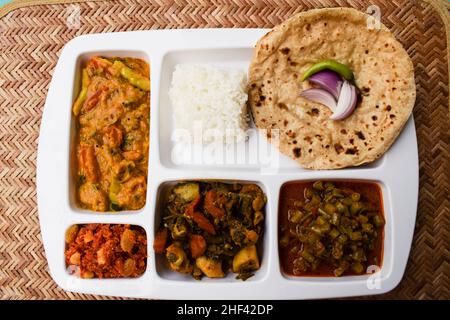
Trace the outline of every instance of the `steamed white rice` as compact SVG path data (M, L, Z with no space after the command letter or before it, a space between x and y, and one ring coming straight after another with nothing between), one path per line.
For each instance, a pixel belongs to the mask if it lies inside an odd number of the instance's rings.
M175 130L184 130L187 134L180 134L187 140L194 143L237 142L245 139L248 124L247 111L246 74L243 70L229 69L222 69L214 66L191 64L180 64L175 67L169 94L173 108Z

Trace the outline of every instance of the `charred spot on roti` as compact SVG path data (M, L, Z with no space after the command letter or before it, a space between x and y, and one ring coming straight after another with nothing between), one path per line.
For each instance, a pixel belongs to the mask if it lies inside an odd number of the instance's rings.
M393 119L395 118L395 115L394 114L390 114L390 118Z
M291 138L295 138L297 135L294 131L290 130L289 129L286 133L287 136Z
M373 115L372 118L373 121L376 121L378 119L376 115Z
M366 87L362 87L362 89L360 89L364 92L362 93L368 94L370 92L370 88Z
M320 112L319 109L315 108L313 108L309 111L307 111L307 114L313 116L319 116Z
M345 129L341 129L340 132L342 134L347 134L347 131Z
M307 136L303 139L310 144L312 144L312 138L309 136Z
M366 139L364 135L361 131L355 131L355 133L358 137L359 139L364 140Z
M346 149L345 154L354 155L358 153L358 151L357 147L352 147L354 148L350 148Z
M289 48L285 47L281 49L280 48L281 53L285 55L289 54L290 50Z
M301 157L301 148L295 147L297 148L295 148L292 150L294 154L295 157L297 158Z
M392 108L391 105L387 105L385 109L385 110L389 112L389 110L390 112Z
M282 103L278 103L278 107L283 110L288 110L287 106L285 105L287 104Z
M257 107L261 107L262 105L260 101L259 100L256 104Z
M350 144L352 144L353 146L354 142L354 139L353 138L349 140Z
M293 144L297 144L297 140L293 140L292 142Z
M335 146L334 147L337 154L339 154L343 152L344 150L343 146L341 144L337 143L333 145Z
M283 124L285 125L283 126L287 126L288 122L288 120L284 120Z
M263 101L267 98L263 95L260 95L259 99L260 97L260 101Z

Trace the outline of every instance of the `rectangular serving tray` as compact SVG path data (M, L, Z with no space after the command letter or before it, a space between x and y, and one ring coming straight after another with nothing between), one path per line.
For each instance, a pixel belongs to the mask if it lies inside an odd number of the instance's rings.
M174 154L175 141L172 136L172 107L168 98L168 91L174 66L179 63L206 63L224 67L236 67L247 70L255 42L269 30L263 29L193 29L189 30L162 30L86 35L75 38L66 44L62 51L51 82L41 122L37 164L37 185L38 207L42 236L51 276L58 285L65 290L82 293L128 297L172 299L307 299L379 294L392 290L402 279L410 249L416 216L418 193L418 155L415 129L412 115L394 144L380 160L366 166L336 170L318 171L302 169L293 161L283 156L256 133L251 134L249 139L236 147L238 156L246 149L251 153L256 143L260 143L270 151L268 159L258 158L254 161L214 162L206 156L203 162ZM71 112L72 103L79 89L81 63L90 57L98 54L109 56L126 56L143 58L151 64L151 117L148 186L146 204L141 210L116 213L96 213L78 209L74 201L74 186L71 177L71 150L74 134L74 122ZM255 276L244 282L235 279L233 273L222 279L205 279L198 281L166 270L152 248L153 238L159 223L160 195L171 182L190 179L210 179L232 181L250 181L258 183L266 193L268 200L266 208L265 231L262 247L262 264ZM384 255L382 268L370 275L335 277L291 277L281 272L278 254L278 199L281 186L288 181L326 179L365 180L378 182L382 188L385 220ZM140 278L114 279L80 279L66 272L64 256L64 233L70 225L83 223L111 223L140 225L146 230L148 242L148 260L146 272Z

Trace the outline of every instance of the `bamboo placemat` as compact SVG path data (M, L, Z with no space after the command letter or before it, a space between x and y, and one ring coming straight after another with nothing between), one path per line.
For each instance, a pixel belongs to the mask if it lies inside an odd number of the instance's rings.
M37 210L35 180L36 156L40 119L49 83L62 46L76 36L89 33L169 28L224 27L271 27L297 12L313 8L331 6L352 6L364 12L372 4L379 6L382 20L405 46L414 63L417 83L417 101L414 112L419 147L420 169L420 187L417 219L412 248L405 276L399 286L389 293L371 298L380 299L450 299L449 263L450 179L450 163L448 35L448 7L436 0L393 0L290 0L278 1L274 0L254 1L247 0L191 1L180 0L172 1L157 0L152 2L129 0L107 1L89 1L75 4L71 3L36 5L36 1L22 0L0 10L0 41L1 45L0 68L0 299L104 299L98 296L74 294L62 291L50 278L41 240Z

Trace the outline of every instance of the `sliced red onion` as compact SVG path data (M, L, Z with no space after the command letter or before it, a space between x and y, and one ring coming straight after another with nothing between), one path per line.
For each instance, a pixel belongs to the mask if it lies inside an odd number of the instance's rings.
M321 88L329 92L333 95L336 100L338 99L343 81L341 76L337 73L333 71L329 70L324 70L315 74L308 78L308 80L315 84L319 85Z
M311 101L315 102L320 103L326 106L332 111L334 112L336 108L336 102L332 94L325 90L321 89L311 88L313 89L307 89L300 93L300 97L301 96Z
M355 86L354 86L345 80L342 86L338 100L336 108L333 113L330 119L335 120L342 120L346 118L351 115L355 108L357 103L357 94Z

